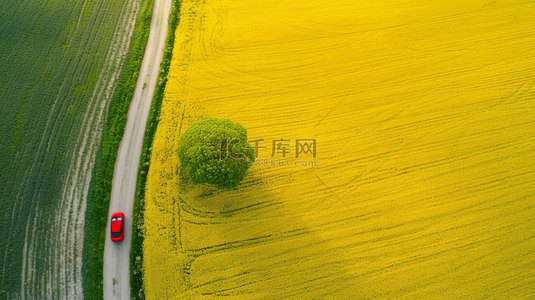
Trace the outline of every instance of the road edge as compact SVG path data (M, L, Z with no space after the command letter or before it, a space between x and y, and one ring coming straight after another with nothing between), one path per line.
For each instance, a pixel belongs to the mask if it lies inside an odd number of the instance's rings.
M138 172L132 217L132 238L130 252L130 293L131 299L145 299L145 292L143 282L143 252L144 230L144 202L145 188L154 137L158 124L165 89L168 79L168 75L174 47L175 37L175 32L180 22L180 14L181 0L172 0L172 6L168 23L168 30L157 83L151 105L144 135Z

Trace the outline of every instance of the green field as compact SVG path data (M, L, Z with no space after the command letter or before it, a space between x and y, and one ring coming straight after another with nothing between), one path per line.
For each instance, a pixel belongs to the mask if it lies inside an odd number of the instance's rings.
M109 109L130 44L135 22L142 0L96 0L92 1L54 0L47 1L29 0L1 0L0 6L0 103L2 110L0 121L0 239L0 298L80 298L82 291L82 252L84 236L84 220L89 181ZM135 71L130 81L135 82Z

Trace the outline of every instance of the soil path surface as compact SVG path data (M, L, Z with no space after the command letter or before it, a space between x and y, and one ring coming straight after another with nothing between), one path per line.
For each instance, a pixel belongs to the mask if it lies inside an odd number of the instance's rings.
M154 11L150 29L149 38L133 98L131 104L123 138L120 145L114 172L111 200L110 205L109 216L118 210L125 214L125 237L123 242L115 243L110 240L110 229L109 218L106 233L106 239L104 253L104 299L130 299L129 257L131 242L131 221L138 167L146 123L154 92L167 33L169 12L171 8L171 0L157 0L154 5Z

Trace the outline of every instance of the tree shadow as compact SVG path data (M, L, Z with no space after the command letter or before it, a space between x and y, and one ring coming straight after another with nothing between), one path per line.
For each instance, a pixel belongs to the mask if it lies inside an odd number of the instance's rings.
M182 170L179 175L180 181L178 241L181 253L186 257L181 271L184 284L184 295L195 296L221 296L284 297L301 296L317 298L332 295L352 295L362 297L352 275L346 271L349 263L344 253L349 250L333 243L332 238L326 239L307 219L314 214L314 208L307 207L302 210L297 210L288 201L296 200L291 195L281 198L276 186L291 183L292 178L274 178L263 172L256 172L252 169L237 190L219 190L210 185L193 185ZM349 280L352 284L346 285Z

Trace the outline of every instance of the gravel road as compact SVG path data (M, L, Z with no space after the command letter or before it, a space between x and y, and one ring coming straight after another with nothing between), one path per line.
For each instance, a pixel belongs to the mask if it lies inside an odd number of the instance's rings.
M131 242L132 213L137 175L142 145L146 123L154 92L157 79L168 27L168 19L171 7L171 0L155 0L153 14L148 41L131 105L129 109L126 127L120 146L115 166L108 220L104 253L104 299L130 299L129 257ZM110 240L110 219L112 212L121 211L125 214L125 237L123 242L115 243Z

